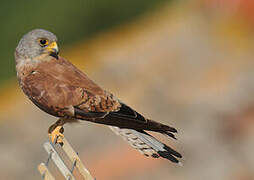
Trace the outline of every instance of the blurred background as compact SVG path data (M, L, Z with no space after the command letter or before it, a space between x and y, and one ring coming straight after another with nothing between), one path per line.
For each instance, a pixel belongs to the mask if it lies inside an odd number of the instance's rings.
M56 119L39 110L26 98L18 87L15 74L14 51L17 44L23 34L35 28L44 28L57 34L61 50L60 54L75 64L105 89L110 91L142 114L150 118L178 128L178 141L169 140L164 137L157 136L183 154L183 167L178 167L164 159L153 159L144 157L104 126L85 122L65 126L65 135L95 178L101 180L155 180L181 179L210 180L249 180L254 179L254 28L254 2L250 0L150 0L116 0L36 1L32 0L22 1L14 0L2 2L0 7L1 37L0 50L0 137L0 179L41 179L36 167L41 161L46 161L47 155L42 146L43 142L47 140L47 129ZM58 174L57 179L63 178Z

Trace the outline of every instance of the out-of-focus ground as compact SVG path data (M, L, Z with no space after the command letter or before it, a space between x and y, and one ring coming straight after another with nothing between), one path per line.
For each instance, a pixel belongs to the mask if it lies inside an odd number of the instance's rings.
M133 22L104 33L83 43L73 44L61 50L62 55L71 61L84 71L101 86L112 92L123 101L150 118L176 127L179 131L177 141L168 140L164 137L160 137L184 155L182 168L162 159L151 159L144 157L104 126L85 122L65 126L65 135L78 152L84 163L95 177L100 180L139 180L144 179L149 180L188 179L249 180L254 179L254 122L254 60L253 19L250 9L254 3L245 4L240 1L234 5L227 1L223 3L219 1L189 1L185 3L181 2L170 6L165 6L156 12L140 18ZM14 79L4 89L1 93L0 132L0 173L1 179L41 179L36 169L39 163L46 160L46 152L42 149L42 144L47 138L47 128L54 122L55 118L43 113L30 102L17 87L17 83Z

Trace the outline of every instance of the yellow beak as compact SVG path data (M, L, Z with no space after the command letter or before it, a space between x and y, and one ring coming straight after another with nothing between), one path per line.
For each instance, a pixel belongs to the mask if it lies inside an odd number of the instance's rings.
M48 51L50 56L52 56L56 58L57 60L58 58L59 50L56 42L53 42L46 47L46 48Z

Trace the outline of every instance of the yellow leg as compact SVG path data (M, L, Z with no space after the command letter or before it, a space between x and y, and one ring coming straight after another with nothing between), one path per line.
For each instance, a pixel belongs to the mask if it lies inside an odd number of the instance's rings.
M64 134L63 136L64 129L63 127L64 121L63 119L59 119L57 122L50 126L48 130L48 134L49 138L52 143L57 143L61 145L63 144L62 139L60 139L64 137Z

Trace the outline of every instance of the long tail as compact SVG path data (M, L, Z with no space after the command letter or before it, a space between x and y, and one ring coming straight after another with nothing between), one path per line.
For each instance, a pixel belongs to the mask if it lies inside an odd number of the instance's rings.
M154 158L158 157L162 157L170 160L175 163L179 163L179 160L176 158L182 158L181 154L172 149L166 145L162 143L152 136L144 131L152 131L164 134L175 139L174 133L177 133L177 130L174 128L155 121L144 118L143 116L125 104L121 103L121 107L119 111L113 112L85 112L79 109L75 109L76 118L85 120L97 123L109 125L113 131L121 136L131 144L135 148L137 149L145 155L154 157Z
M117 127L109 126L112 131L119 135L124 139L133 147L146 156L149 156L155 158L162 157L180 165L182 165L177 158L182 158L182 155L174 150L168 146L164 144L149 134L142 130L138 130L122 128Z

